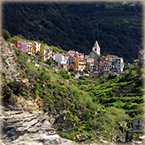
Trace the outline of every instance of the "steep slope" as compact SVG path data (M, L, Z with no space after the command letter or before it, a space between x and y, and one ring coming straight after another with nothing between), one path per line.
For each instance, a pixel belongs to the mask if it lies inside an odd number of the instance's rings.
M7 133L10 133L11 137L15 138L9 142L17 143L17 133L22 131L30 141L30 139L26 134L32 133L30 136L38 132L43 135L34 141L42 143L47 136L40 131L43 126L44 120L38 117L41 113L31 115L26 111L33 112L37 108L47 115L47 120L54 126L53 131L60 135L61 137L69 139L79 143L97 143L99 144L105 140L108 142L125 142L126 131L133 128L127 124L133 121L131 120L136 117L143 117L143 101L142 95L143 91L142 86L142 70L135 67L130 68L123 76L112 76L99 78L97 77L80 77L80 79L75 79L67 72L54 64L50 65L43 65L44 63L38 56L34 57L20 51L16 47L12 47L15 62L11 63L13 59L7 60L3 59L3 63L8 62L13 66L18 66L17 75L13 78L7 70L7 64L3 64L2 82L3 80L2 93L3 100L6 104L6 110L8 110L10 114L14 113L14 120L6 115L2 116L4 120L3 128L7 129L7 126L10 130L7 119L13 124L11 132L4 132L3 139L8 143ZM33 118L30 126L27 126L27 114ZM8 49L2 48L5 53L6 58L9 58L9 52L5 52ZM18 110L12 110L8 108L11 106L16 107L17 104ZM22 126L17 121L17 117L19 117L22 116L21 120ZM39 67L34 66L35 63L39 63ZM40 128L35 124L37 121L40 125ZM20 141L24 141L24 138L19 137ZM18 124L19 130L15 129ZM124 132L120 129L123 128ZM53 71L57 69L59 71ZM124 123L124 126L120 125ZM12 135L14 130L14 136Z
M59 46L65 50L74 49L86 54L89 54L93 45L97 39L101 48L101 55L114 54L123 57L127 61L131 62L135 59L137 59L137 55L140 47L142 50L142 27L143 29L142 20L143 19L142 12L142 4L138 2L133 6L129 5L131 4L122 5L122 3L55 3L49 2L51 3L3 3L3 28L9 31L12 36L19 34L23 35L27 39L39 40L51 45Z
M10 43L4 42L2 39L1 43L2 53L3 67L3 71L2 73L4 77L2 77L2 82L3 82L2 86L6 86L7 83L16 80L14 81L18 82L16 87L15 85L15 91L10 90L8 87L2 87L2 94L4 98L1 106L0 106L2 115L1 113L0 119L1 123L1 131L2 129L1 136L1 144L4 145L12 145L10 144L18 145L23 144L30 145L34 144L35 145L40 145L57 144L64 145L75 144L74 142L66 139L61 138L60 136L56 134L53 127L48 121L49 118L40 111L38 106L36 102L34 102L38 100L32 100L31 98L27 98L17 93L18 91L22 91L23 90L19 88L24 86L25 85L21 82L25 82L28 86L29 84L26 80L26 79L21 78L20 75L24 74L21 70L20 66L18 65L16 61L17 59L15 54L15 50ZM4 89L7 90L5 93L3 93Z

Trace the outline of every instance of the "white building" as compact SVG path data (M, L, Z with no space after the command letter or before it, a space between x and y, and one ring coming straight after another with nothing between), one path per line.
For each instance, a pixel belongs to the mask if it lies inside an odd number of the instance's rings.
M120 73L123 72L124 64L123 58L115 58L117 59L113 59L112 62L111 66L111 70L114 72Z
M59 64L69 64L69 56L67 55L59 54L55 54L55 62L57 62Z

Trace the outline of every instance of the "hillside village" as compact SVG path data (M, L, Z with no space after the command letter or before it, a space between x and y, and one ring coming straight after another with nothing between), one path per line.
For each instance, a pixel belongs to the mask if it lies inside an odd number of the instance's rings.
M23 55L27 55L27 53L32 56L36 57L35 66L31 63L29 63L26 65L30 64L31 67L34 66L34 68L39 70L41 63L37 60L37 56L41 56L41 58L47 62L47 60L53 60L55 64L56 64L60 67L57 68L63 68L68 71L72 68L76 71L80 71L80 72L85 70L85 68L83 69L75 67L79 61L80 64L85 64L85 57L87 62L90 59L94 60L94 62L98 63L103 64L105 61L102 59L100 59L100 46L98 50L97 47L99 45L97 41L92 49L93 51L89 55L84 57L84 54L79 53L74 51L70 51L66 53L58 52L52 48L54 48L55 47L44 45L40 44L42 43L36 42L32 43L31 52L29 54L28 49L29 50L27 46L26 48L28 42L16 41L15 40L13 44L2 40L1 42L2 50L2 59L4 63L3 68L4 66L3 72L5 73L6 77L6 78L5 82L9 84L11 81L9 80L16 80L20 85L22 81L24 83L25 83L29 89L25 89L25 94L23 91L23 97L25 98L26 93L27 93L30 98L31 94L35 99L37 103L41 101L42 101L42 97L44 99L43 109L46 113L49 109L49 112L48 117L51 124L53 124L54 128L57 127L56 131L60 131L63 132L58 134L61 134L64 138L63 134L65 126L69 122L70 116L62 113L64 110L62 109L64 104L65 104L66 99L68 102L70 95L73 93L71 92L64 91L63 88L67 88L67 83L66 84L61 80L65 81L62 79L57 79L54 83L54 76L50 79L49 80L47 76L45 76L44 83L40 82L43 80L41 80L43 76L40 75L44 73L44 72L40 74L38 70L34 76L34 72L32 67L31 70L26 69L24 65L25 61L23 61L24 57L21 56ZM102 89L102 85L96 84L94 90L90 90L90 88L88 87L88 90L86 87L91 85L81 79L79 79L74 81L78 81L78 86L83 89L83 90L87 89L86 91L83 95L87 94L87 91L90 91L91 98L95 101L99 100L104 104L108 105L114 103L114 100L113 93L115 89L115 91L117 95L116 100L122 99L123 103L127 104L125 106L124 104L125 108L129 111L133 111L132 110L127 108L131 105L127 105L131 100L136 103L132 103L132 109L133 107L137 113L138 108L134 107L137 105L139 106L141 104L136 104L141 101L142 97L141 96L141 91L135 90L140 83L140 82L137 78L136 82L135 79L127 78L132 82L123 83L121 78L123 78L123 75L121 76L116 75L116 81L118 82L116 85L117 88L114 88L111 93L110 90L110 85L112 90L115 86L114 82L114 78L111 85L110 83L111 79L105 82L109 84L106 87L105 94ZM138 133L143 130L143 119L135 115L134 115L132 121L125 121L118 122L119 129L116 127L115 128L116 133L119 130L120 130L123 134L121 139L120 140L126 141L134 135L134 133ZM76 104L78 105L75 104L78 108L80 104L81 109L77 109L82 112L80 115L74 114L71 119L72 123L65 129L71 129L69 128L75 127L74 123L80 123L80 125L83 125L79 122L82 120L85 120L85 116L89 114L84 110L82 110L81 103ZM79 141L79 142L87 140L87 136L83 137L84 133L75 133L74 135L74 139L67 137L67 138L75 141ZM141 67L143 61L144 56L144 52L142 49L139 53L138 61L138 67ZM48 86L48 91L49 97L47 98L51 100L45 100L43 97L43 94L41 88L45 88L45 92ZM36 92L38 91L39 93L37 97L35 98L36 93L29 91L31 92L27 92L30 88L32 90L36 87L36 83L40 87ZM15 63L19 61L19 59L14 55L17 55L15 50L17 50L16 47L20 50L19 52L19 56L22 62L23 63ZM18 99L20 101L19 99L22 99L21 102L25 108L27 104L19 95ZM118 140L118 138L115 133L111 138L112 142L114 140ZM23 129L20 125L18 128L21 130L17 130L17 127L13 126L15 127L16 132L22 132ZM94 113L95 119L98 123L98 116L102 117L101 113L100 115L96 115L95 111ZM36 133L38 128L34 128L33 127L33 123L32 126L26 131L31 132L31 128L35 129L34 130L34 134L36 129ZM56 108L59 107L60 112L54 113L51 112ZM114 132L114 127L110 127L110 129L107 134L112 133L112 129ZM3 122L7 125L3 127L7 129L9 125L6 120L5 122ZM49 69L49 73L53 73L56 75L58 74L53 72L57 70L51 71L53 70ZM102 92L102 100L101 98L97 98L100 92ZM84 97L79 94L80 95L76 95L78 93L75 93L75 94L76 98L81 97L79 98ZM56 98L52 96L58 96L62 96L56 100ZM101 70L99 75L103 75L104 75L103 68L102 70L102 74L101 74ZM71 104L71 105L75 103L75 101L70 100ZM52 111L49 107L51 106L55 107ZM74 122L75 117L73 116L77 116L79 118L75 121ZM34 110L37 108L36 105L33 105ZM127 127L123 127L123 122L125 123ZM3 138L6 140L6 138L10 138L11 137L7 136ZM16 143L21 141L17 140L15 141L15 145ZM30 62L29 57L28 58L27 56L27 61ZM70 112L73 112L75 110L70 109ZM70 85L71 81L65 80L70 83L68 84ZM99 135L97 134L93 136L97 137ZM34 46L38 46L39 43L39 48L37 47L32 47ZM64 58L59 60L61 60L62 61L57 61L60 59L58 58ZM26 97L26 100L29 101L28 97ZM54 103L52 102L58 102L61 104ZM13 137L13 133L12 131L11 138ZM54 137L56 135L53 130ZM102 77L102 82L105 77ZM130 112L131 116L134 113ZM63 105L60 103L64 101ZM25 136L24 138L21 138L21 140L24 140ZM45 55L47 51L48 55ZM42 68L41 71L45 71ZM91 83L95 84L95 81ZM50 90L51 94L50 96L49 92ZM42 106L43 105L38 106L41 108ZM37 48L37 50L40 50L40 51L36 51L36 49ZM120 74L124 71L121 72L117 74ZM55 86L57 83L58 87ZM94 57L96 52L96 57ZM65 95L67 97L64 99ZM47 70L47 67L44 68ZM91 93L94 92L94 95ZM45 97L47 95L45 94L44 94ZM99 111L96 113L99 114ZM141 137L140 140L143 140ZM48 74L48 70L46 73ZM61 89L60 93L59 89ZM95 102L95 106L96 106L96 102ZM9 103L12 104L13 107L13 103ZM120 104L116 104L117 106ZM16 110L16 112L18 111L20 110ZM141 141L139 142L141 145ZM44 61L43 64L45 64ZM138 72L137 75L139 75ZM89 98L89 96L86 97ZM8 134L7 131L6 134ZM16 45L19 44L21 45ZM21 53L24 52L26 53ZM81 61L83 60L84 62ZM108 61L106 60L107 63ZM62 63L57 63L60 62ZM84 65L79 65L82 66ZM103 66L101 67L104 68ZM115 70L114 73L115 75ZM71 89L72 85L70 88ZM117 87L120 86L119 88ZM109 91L108 89L109 86ZM54 91L53 93L51 92ZM107 100L110 99L112 100ZM138 100L133 100L136 99ZM32 110L32 105L31 108ZM84 108L85 109L88 107ZM84 114L84 119L83 117ZM40 122L41 124L41 119ZM76 121L79 120L78 122ZM30 139L29 137L28 140Z
M41 44L40 42L34 41L30 41L28 42L24 41L14 40L13 45L14 46L20 50L29 54L30 55L34 55L32 56L38 55L40 56L42 60L47 61L51 60L52 61L58 66L67 71L82 72L86 72L88 73L84 75L97 76L102 76L112 74L122 74L125 72L123 71L125 64L123 58L118 56L114 55L101 56L101 49L97 40L92 48L92 50L89 55L84 55L84 53L79 53L78 51L70 50L67 52L66 53L62 52L54 51L52 47L47 45L48 44ZM143 63L144 54L144 50L143 50L139 52L138 59L136 60L134 60L134 62L138 62L139 67L141 67ZM39 64L36 64L36 66L39 66Z

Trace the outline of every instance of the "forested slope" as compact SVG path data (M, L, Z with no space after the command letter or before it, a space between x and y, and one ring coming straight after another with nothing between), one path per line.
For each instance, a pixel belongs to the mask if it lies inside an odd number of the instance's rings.
M138 57L139 48L142 48L142 8L143 10L141 3L136 3L133 7L129 4L122 5L121 3L58 3L54 3L50 2L48 3L3 3L2 8L3 6L3 28L9 31L12 36L19 34L23 35L25 38L30 39L43 41L48 44L58 46L65 50L74 49L86 54L89 54L96 39L99 43L101 47L101 54L104 55L111 54L115 54L122 57L127 61L132 61Z

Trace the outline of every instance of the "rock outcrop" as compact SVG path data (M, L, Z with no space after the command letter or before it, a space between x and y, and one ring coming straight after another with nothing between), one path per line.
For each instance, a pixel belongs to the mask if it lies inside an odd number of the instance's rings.
M2 107L1 123L2 123L1 127L2 131L1 138L3 144L6 145L52 145L56 144L61 145L71 145L75 144L74 142L66 139L64 139L57 135L54 129L50 123L47 120L48 117L44 115L41 111L38 110L29 112L28 111L24 111L21 105L14 106L6 104L8 105L4 107Z
M16 58L17 60L15 53L15 51L12 44L10 43L8 43L3 40L1 40L0 47L1 45L2 59L2 63L3 61L2 68L2 72L5 73L6 77L9 79L13 80L17 78L18 78L19 74L19 67L16 62Z

